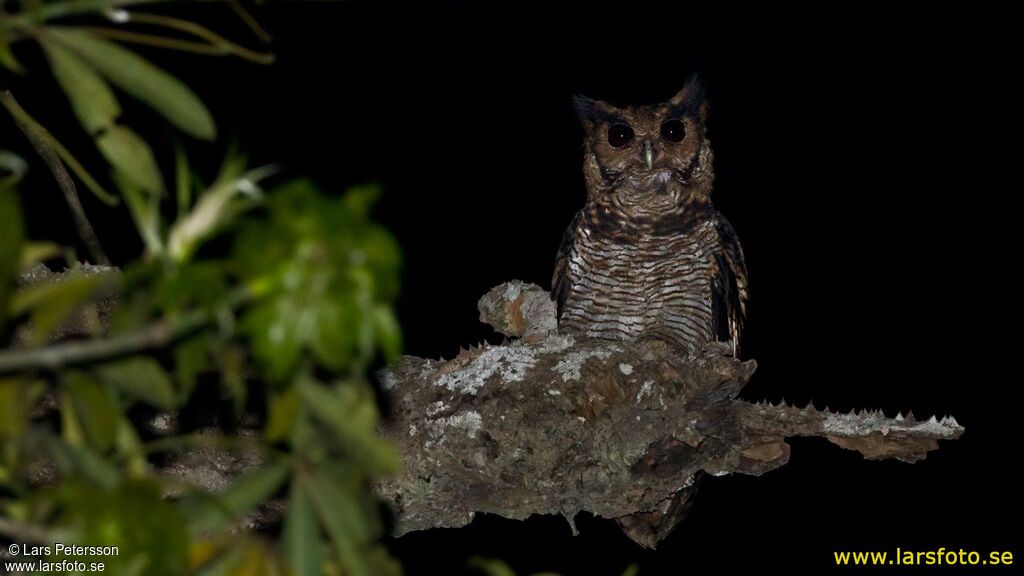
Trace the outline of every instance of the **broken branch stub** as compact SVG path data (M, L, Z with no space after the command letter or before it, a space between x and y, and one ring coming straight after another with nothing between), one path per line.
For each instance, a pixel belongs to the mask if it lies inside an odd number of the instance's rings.
M379 481L377 491L395 512L395 535L426 528L464 526L480 511L522 520L533 514L561 514L571 521L580 510L613 519L650 511L678 491L691 485L700 470L715 475L738 473L758 475L788 462L787 436L824 436L841 447L857 450L869 458L894 458L913 463L937 447L937 440L958 438L964 429L952 418L919 422L910 417L887 418L879 412L839 414L814 409L746 402L736 398L757 365L731 357L728 345L714 343L696 357L683 357L660 341L622 342L577 339L555 331L554 312L545 290L516 281L492 289L480 302L481 318L503 334L522 337L505 345L464 349L452 360L431 360L406 356L380 377L392 406L383 432L399 446L404 465L399 476Z

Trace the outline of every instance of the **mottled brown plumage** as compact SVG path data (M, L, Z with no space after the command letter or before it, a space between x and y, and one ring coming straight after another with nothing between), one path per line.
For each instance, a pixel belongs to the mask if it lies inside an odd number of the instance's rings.
M736 352L747 300L747 277L741 245L729 222L714 209L710 197L713 179L712 154L705 127L707 105L699 82L694 78L669 101L660 105L620 108L579 96L573 101L585 131L584 173L588 192L587 202L566 231L557 257L552 293L558 308L559 330L581 337L633 341L644 339L664 340L685 354L696 354L708 341L731 341ZM626 534L639 543L651 547L667 535L684 516L694 487L687 486L656 510L619 520Z

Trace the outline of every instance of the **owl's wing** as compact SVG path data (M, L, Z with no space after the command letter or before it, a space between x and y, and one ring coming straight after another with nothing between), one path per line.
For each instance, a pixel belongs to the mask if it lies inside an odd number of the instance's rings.
M575 217L564 233L560 246L557 253L552 283L551 297L555 301L557 310L557 317L560 321L562 311L571 291L572 282L569 276L569 264L574 242L574 232L579 224L582 212L581 210Z
M716 256L717 260L716 275L713 284L713 312L715 319L717 340L722 341L731 341L734 355L738 354L739 335L745 316L745 309L748 296L747 287L747 272L743 252L737 235L727 219L719 213L716 217L716 224L723 248Z

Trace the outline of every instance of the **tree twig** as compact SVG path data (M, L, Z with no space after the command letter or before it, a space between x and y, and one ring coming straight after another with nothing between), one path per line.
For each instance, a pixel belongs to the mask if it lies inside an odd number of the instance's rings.
M185 336L210 324L216 320L214 313L208 310L195 310L174 318L160 320L131 332L97 339L64 342L33 348L19 348L0 350L0 375L41 369L57 370L76 365L96 362L150 350L162 348ZM231 292L225 299L223 307L234 310L258 297L258 289L242 286Z
M261 40L266 43L272 42L272 38L259 23L245 8L238 0L227 0L228 4L231 8L250 29Z
M87 31L96 36L129 43L151 46L165 49L204 55L219 56L230 55L230 51L220 46L207 43L166 37L162 36L105 27L95 27L83 26L78 28Z
M5 90L0 93L0 100L11 113L16 124L26 136L33 147L48 166L55 178L71 211L76 229L81 240L95 262L102 265L110 265L110 262L100 243L79 199L75 184L56 150L50 144L53 139L42 126L34 122L20 106L10 91Z
M43 21L97 12L105 12L111 9L119 9L148 4L166 3L174 0L65 0L45 3L35 12L28 15Z
M253 51L234 43L202 26L192 21L159 15L142 13L133 13L129 20L133 22L147 24L169 28L190 34L205 40L212 45L220 47L227 53L231 53L254 62L266 64L273 62L274 54L264 54Z
M170 28L201 38L207 42L196 42L143 33L104 27L81 27L84 29L98 35L122 41L149 45L164 48L213 55L234 55L253 62L263 64L271 64L276 57L272 54L265 54L253 51L234 43L195 23L185 20L149 14L133 13L130 17L131 22L141 23Z
M177 339L211 322L211 315L205 311L196 311L182 316L172 321L166 320L157 322L135 331L102 339L67 342L35 348L0 350L0 374L14 373L38 369L57 370L74 365L105 360L166 346Z

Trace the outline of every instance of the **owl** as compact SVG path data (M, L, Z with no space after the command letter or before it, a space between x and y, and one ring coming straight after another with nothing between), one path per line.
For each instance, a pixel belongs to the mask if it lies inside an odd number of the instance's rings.
M574 97L574 105L584 130L584 172L588 199L565 232L557 257L551 294L557 305L559 331L582 337L624 341L661 340L690 356L699 352L704 344L714 341L731 342L735 356L747 298L747 276L742 249L731 224L712 206L713 157L706 131L707 104L701 82L695 76L672 98L663 104L622 108L584 97ZM626 534L642 545L652 547L670 532L685 514L693 486L662 503L657 511L619 519Z

